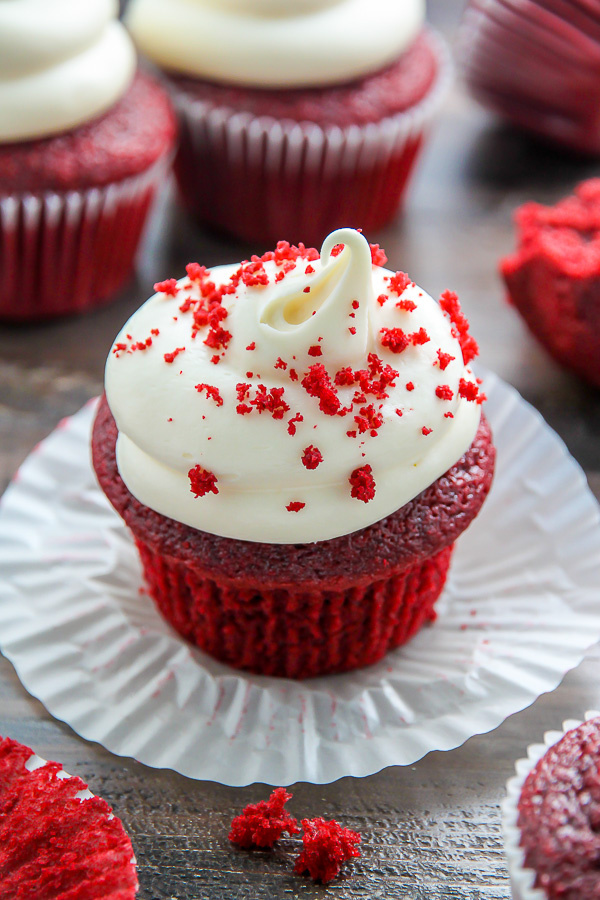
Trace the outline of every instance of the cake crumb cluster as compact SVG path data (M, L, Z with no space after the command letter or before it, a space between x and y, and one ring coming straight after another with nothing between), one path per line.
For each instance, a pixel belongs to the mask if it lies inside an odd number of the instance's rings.
M344 862L361 855L358 846L361 840L360 834L342 826L336 821L317 818L302 820L302 838L303 848L295 860L294 872L301 875L307 873L314 880L324 884L333 880L339 873ZM293 795L280 786L274 790L268 800L248 805L241 814L233 819L228 839L244 849L259 848L272 848L284 833L295 835L300 833L297 821L283 808Z

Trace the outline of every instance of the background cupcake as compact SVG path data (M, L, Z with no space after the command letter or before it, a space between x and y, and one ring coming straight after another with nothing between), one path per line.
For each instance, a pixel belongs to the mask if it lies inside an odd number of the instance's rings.
M517 775L508 781L506 798L502 807L503 828L506 852L514 900L591 900L598 895L598 871L597 862L600 845L598 826L600 803L600 781L598 764L600 756L600 718L598 712L587 712L585 722L571 720L563 723L563 731L551 731L544 734L544 743L529 746L527 759L519 759L516 764Z
M148 75L136 71L136 53L123 26L115 18L119 5L111 0L58 0L49 6L34 0L15 0L0 4L0 319L29 320L87 310L108 299L130 275L136 250L153 196L170 160L176 128L166 93Z
M140 49L166 72L180 121L180 146L175 165L182 201L198 220L251 241L275 242L283 233L290 239L319 244L331 229L347 224L372 231L389 221L396 211L426 133L448 85L448 54L439 39L423 28L424 0L409 0L396 4L381 0L311 0L302 4L267 0L234 0L221 4L175 0L131 0L126 20Z
M459 54L469 86L479 100L524 129L583 153L600 155L600 7L597 3L563 2L559 0L471 0L464 17L459 44Z
M476 515L490 487L495 455L488 426L480 413L483 397L468 365L477 349L453 293L441 297L441 308L402 272L394 273L376 264L386 257L356 232L345 228L328 236L321 253L281 242L275 251L240 265L210 270L190 263L187 278L155 285L159 292L135 313L117 338L107 362L106 391L94 428L93 461L101 486L135 536L150 591L163 614L181 634L224 662L253 671L299 678L372 664L435 617L434 604L443 587L454 541Z

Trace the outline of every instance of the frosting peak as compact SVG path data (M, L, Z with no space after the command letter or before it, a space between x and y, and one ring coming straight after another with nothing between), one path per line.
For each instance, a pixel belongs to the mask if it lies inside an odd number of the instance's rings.
M106 393L118 427L117 460L123 482L141 502L163 514L197 528L232 538L275 543L301 543L328 539L366 527L404 505L453 465L469 447L479 424L481 393L467 365L476 349L455 295L446 292L438 305L403 273L383 269L384 253L353 230L343 228L327 237L321 252L280 242L275 250L237 265L211 269L190 263L186 278L155 284L157 292L132 317L117 338L106 365Z
M134 48L123 26L117 21L118 7L116 0L45 0L0 0L0 141L18 141L42 137L75 127L105 111L124 94L132 79L136 63Z
M130 0L126 16L128 25L141 51L162 67L172 71L228 83L262 87L286 87L321 86L349 81L384 67L400 56L410 46L424 23L425 0L266 0Z

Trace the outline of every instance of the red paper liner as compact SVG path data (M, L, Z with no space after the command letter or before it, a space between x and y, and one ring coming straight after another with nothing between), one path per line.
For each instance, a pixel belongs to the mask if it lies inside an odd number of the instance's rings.
M62 192L42 192L0 197L0 319L7 321L32 321L91 310L106 303L129 278L145 223L156 192L167 171L170 160L169 154L138 175L100 187Z
M41 760L28 748L10 739L0 737L0 897L27 900L134 900L138 885L131 841L105 801L90 794L84 782L63 772L60 764Z
M150 593L163 616L185 638L224 663L260 674L298 679L359 668L375 663L390 650L406 642L427 622L435 619L434 603L443 589L450 561L452 546L387 579L375 580L365 586L344 590L263 590L249 578L243 589L202 576L189 565L156 553L149 545L135 537Z
M438 73L426 97L402 113L363 126L323 127L314 123L259 117L191 98L174 80L170 85L180 122L180 147L174 164L182 201L190 213L200 221L246 240L274 243L283 235L290 240L319 246L326 235L339 226L352 226L372 233L390 221L396 213L430 125L440 107L451 78L450 58L444 42L430 35L431 44L438 58Z

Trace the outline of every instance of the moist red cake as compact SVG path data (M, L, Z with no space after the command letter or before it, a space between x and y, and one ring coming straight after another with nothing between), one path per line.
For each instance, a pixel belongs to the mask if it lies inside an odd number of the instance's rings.
M600 155L600 12L597 3L578 3L555 0L470 0L459 35L460 54L468 84L478 99L523 129L582 153Z
M434 603L443 589L454 541L478 513L492 482L495 457L489 426L483 415L474 441L462 458L428 488L395 513L369 527L342 537L310 544L267 544L230 539L194 529L154 512L133 497L119 475L115 455L117 427L104 397L95 420L92 444L93 463L100 485L135 537L151 594L165 618L186 638L225 663L265 674L301 678L370 665L412 637L425 622L435 620Z
M8 738L0 738L0 895L7 900L95 900L132 900L136 894L138 885L131 841L105 801L97 797L79 798L78 794L88 789L80 778L63 775L61 764L35 759L36 768L30 772L34 755L31 749Z
M526 778L518 804L518 824L521 834L521 845L525 853L524 866L536 872L535 886L542 888L549 900L592 900L600 895L600 882L598 862L600 852L600 719L592 719L569 732L545 753Z
M333 880L340 872L343 862L361 855L357 846L361 840L361 835L357 832L342 826L334 820L327 821L321 817L302 820L303 836L303 849L296 861L294 871L298 874L308 873L313 880L318 881L324 884Z
M502 260L500 268L511 301L520 312L532 332L559 363L600 388L600 366L598 361L600 349L600 178L579 184L573 195L551 207L529 202L516 211L515 217L518 233L518 252Z
M136 251L155 192L165 174L173 146L176 127L171 105L163 88L148 75L139 71L125 95L104 115L67 132L34 140L0 144L0 319L18 321L46 318L89 309L107 301L130 276Z

